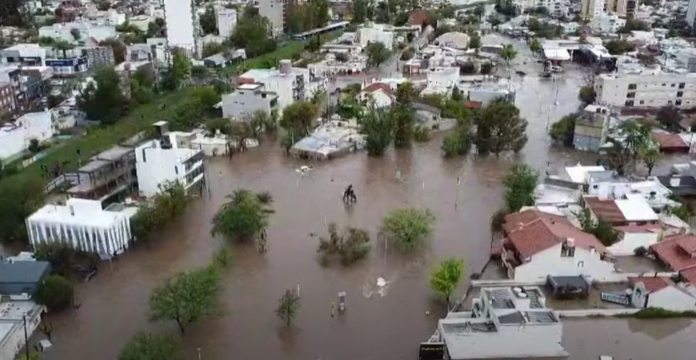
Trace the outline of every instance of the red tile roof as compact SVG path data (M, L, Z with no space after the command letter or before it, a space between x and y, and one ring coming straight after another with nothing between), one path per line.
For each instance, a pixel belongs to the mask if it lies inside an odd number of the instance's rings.
M472 101L466 101L465 105L465 108L472 109L477 109L482 107L482 102Z
M694 266L689 268L679 271L679 273L684 280L694 285L696 285L696 266Z
M389 85L384 83L383 83L376 82L371 84L363 89L364 92L372 92L376 91L381 90L387 94L392 95L393 95L393 92Z
M660 132L661 133L653 133L652 137L659 145L661 149L688 149L688 146L681 137L677 134Z
M658 232L662 230L662 226L659 224L646 224L644 225L635 225L615 226L614 229L619 232L628 233L654 233Z
M676 284L670 279L666 277L652 277L643 276L639 277L628 277L628 282L634 285L638 283L638 282L642 282L645 288L648 293L655 292L670 286L675 286Z
M696 257L691 257L689 252L696 244L696 236L692 234L687 234L668 237L662 241L655 244L650 247L656 254L658 258L670 266L673 271L678 271L696 266Z
M540 218L513 230L509 233L507 239L524 258L529 257L569 239L574 239L575 246L582 248L589 249L593 248L600 252L606 252L605 248L595 236L584 232L571 225L553 221L545 218Z
M603 200L596 197L586 197L585 201L587 205L591 210L597 218L610 223L617 223L626 222L627 220L620 209L616 204L614 200L608 199Z
M544 212L534 209L529 209L527 210L506 215L503 227L507 234L511 233L515 229L539 219L546 219L553 222L557 222L572 226L572 224L566 217Z
M409 19L409 24L412 25L416 25L421 26L425 23L428 18L428 13L424 10L415 10L410 14Z

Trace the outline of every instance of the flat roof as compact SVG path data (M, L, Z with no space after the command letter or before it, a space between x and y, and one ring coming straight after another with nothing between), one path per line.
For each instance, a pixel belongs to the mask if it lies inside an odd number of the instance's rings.
M589 172L598 171L605 171L605 168L602 166L585 166L578 164L579 165L569 167L565 167L565 170L572 182L577 183L585 183L587 179Z
M124 147L120 146L115 146L105 151L100 153L92 158L93 159L105 160L109 161L113 161L117 160L126 155L132 152L135 152L133 148Z
M293 37L302 37L315 34L324 31L335 29L340 27L344 27L350 24L350 22L348 21L340 21L342 22L335 23L324 27L311 30L301 33L293 35Z
M76 171L80 172L92 172L110 164L110 162L103 160L93 160L81 167Z
M118 212L106 211L92 211L88 213L76 213L67 206L61 205L46 205L27 218L28 221L39 225L43 223L85 226L109 228L119 221L123 219L124 215Z
M621 199L615 200L616 204L619 208L627 221L643 221L658 220L659 218L657 214L652 209L642 194L627 194L625 199Z
M18 261L13 263L5 262L0 262L0 284L5 283L34 283L40 281L42 277L46 274L47 270L50 266L48 262L44 261Z

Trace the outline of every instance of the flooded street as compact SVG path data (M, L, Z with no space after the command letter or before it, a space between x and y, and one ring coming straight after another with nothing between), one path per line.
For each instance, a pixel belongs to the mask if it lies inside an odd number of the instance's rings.
M147 312L148 297L153 286L175 272L205 265L223 241L210 236L211 218L230 192L240 187L271 192L275 201L268 231L269 252L260 256L252 244L235 245L235 263L224 282L223 315L191 326L184 337L189 359L196 359L200 347L201 359L396 360L417 358L418 344L431 336L438 318L444 314L444 304L434 301L426 279L436 260L454 255L466 259L467 277L487 263L491 237L489 229L490 215L501 206L500 174L513 162L528 162L543 173L548 161L554 169L581 161L593 163L596 156L552 148L546 132L548 118L554 121L578 108L577 92L584 81L581 72L569 70L558 82L538 79L539 66L522 48L516 62L530 68L526 77L517 77L517 103L528 122L529 143L521 154L502 158L469 156L465 158L443 159L440 152L441 134L425 144L415 144L412 150L390 151L382 158L370 158L362 153L323 163L314 163L315 169L303 176L294 170L307 162L287 158L279 147L268 143L233 159L216 159L208 163L210 194L193 201L187 213L146 245L140 244L113 263L113 276L105 264L93 282L78 285L79 309L47 319L53 324L53 348L41 359L54 360L94 359L115 360L122 346L138 331L162 327L176 332L175 323L150 325ZM619 334L636 332L646 324L626 327L626 321L617 320L592 332L599 320L567 321L564 337L573 360L592 359L595 351L607 349L618 360L667 358L677 360L693 358L694 344L688 351L683 349L696 334L696 327L688 320L680 333L662 340L677 346L672 354L658 353L651 335L642 334L618 339ZM376 240L380 219L392 209L409 206L430 208L438 218L431 246L420 255L404 257ZM373 250L369 258L347 269L338 265L322 269L316 258L317 239L308 235L312 233L324 234L327 222L367 229L372 234ZM303 304L293 329L285 329L273 312L284 289L300 286ZM347 291L347 313L331 318L330 305L340 291ZM340 197L347 184L353 184L359 200L352 209L346 209ZM389 281L384 295L374 291L377 276ZM618 345L627 352L616 353Z

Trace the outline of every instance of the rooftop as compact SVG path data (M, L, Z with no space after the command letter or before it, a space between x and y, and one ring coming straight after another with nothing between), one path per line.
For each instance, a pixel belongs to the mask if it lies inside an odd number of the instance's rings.
M5 262L0 262L0 284L5 283L35 283L41 280L41 279L48 271L50 264L44 261L18 261L13 263Z
M685 270L696 266L696 258L691 255L695 255L693 251L696 246L696 235L690 234L667 237L662 241L655 244L650 247L660 259L672 268L672 270L679 271Z
M565 171L572 182L577 183L586 183L589 177L589 172L600 171L605 171L605 168L602 166L585 166L578 164L579 165L569 167L565 167Z
M123 214L116 212L102 210L100 201L71 198L66 203L66 205L46 205L27 218L29 221L41 223L54 223L66 225L89 226L95 227L110 228L117 222L124 218Z
M640 277L628 277L629 282L633 285L639 283L643 283L645 290L649 293L658 291L671 286L676 286L676 284L670 279L666 277L654 277L642 276Z

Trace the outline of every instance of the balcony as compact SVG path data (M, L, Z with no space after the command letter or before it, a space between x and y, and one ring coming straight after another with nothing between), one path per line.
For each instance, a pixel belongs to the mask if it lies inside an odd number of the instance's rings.
M507 276L511 279L514 279L515 272L515 268L519 265L516 255L513 250L508 248L504 245L501 251L501 258L503 265L506 269Z

